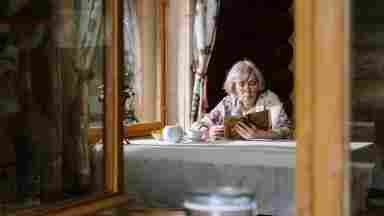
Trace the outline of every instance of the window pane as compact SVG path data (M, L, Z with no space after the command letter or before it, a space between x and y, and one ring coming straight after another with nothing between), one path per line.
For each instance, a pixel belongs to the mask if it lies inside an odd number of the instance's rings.
M123 87L124 103L124 124L144 123L158 121L160 120L159 109L160 98L159 67L159 51L160 53L158 28L159 28L158 8L159 0L128 0L124 2L124 83Z
M65 200L87 196L103 191L102 182L103 173L101 162L102 154L96 150L101 148L94 145L101 137L100 131L103 126L103 105L102 90L105 67L104 54L109 43L104 43L105 9L104 0L84 0L62 1L36 0L5 0L1 2L0 17L0 137L2 144L2 150L0 154L0 199L8 211L22 208L50 204Z

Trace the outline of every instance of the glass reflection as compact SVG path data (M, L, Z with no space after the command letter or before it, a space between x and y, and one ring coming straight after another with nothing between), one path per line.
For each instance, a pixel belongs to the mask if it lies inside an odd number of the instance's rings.
M100 179L102 175L95 176L95 153L94 144L100 138L100 134L93 136L93 131L102 127L103 106L98 98L103 81L105 67L104 54L104 32L105 8L103 0L84 0L62 1L38 0L2 0L0 10L0 136L2 144L2 150L0 154L0 178L1 202L7 210L48 204L62 200L75 198L101 191L100 185L96 186L95 179Z

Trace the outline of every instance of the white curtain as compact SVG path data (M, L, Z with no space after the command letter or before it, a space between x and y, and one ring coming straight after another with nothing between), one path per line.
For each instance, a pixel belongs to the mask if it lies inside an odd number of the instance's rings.
M201 118L206 111L207 103L206 87L207 83L207 73L208 65L212 52L215 40L215 36L217 27L217 18L220 6L220 0L195 0L195 6L193 28L193 59L192 68L194 75L194 83L192 99L191 121L193 122Z

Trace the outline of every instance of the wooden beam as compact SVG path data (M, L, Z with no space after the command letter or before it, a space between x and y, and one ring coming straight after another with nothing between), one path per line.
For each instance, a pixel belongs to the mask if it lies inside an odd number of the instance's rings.
M325 215L340 216L347 215L348 211L347 184L348 172L346 164L348 158L347 149L347 135L345 126L348 114L347 105L348 92L346 87L348 82L347 76L346 31L345 2L338 0L316 0L312 1L302 0L297 0L295 7L296 23L296 53L297 59L296 68L297 122L297 137L298 141L296 171L296 190L297 211L299 216L318 216Z

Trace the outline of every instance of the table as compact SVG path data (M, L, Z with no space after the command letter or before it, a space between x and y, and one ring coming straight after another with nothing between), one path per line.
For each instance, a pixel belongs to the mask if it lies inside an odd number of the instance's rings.
M131 203L132 207L173 208L181 208L187 192L199 187L216 186L245 186L253 189L259 205L259 211L264 214L280 216L295 216L294 187L295 167L296 159L295 154L296 142L288 140L262 141L228 141L224 140L208 143L160 144L152 139L137 139L131 141L131 145L124 146L125 175L124 182L126 192L138 198L135 203ZM352 202L352 212L358 212L364 210L366 193L370 181L373 162L360 160L351 164L352 170L351 186ZM352 154L373 144L361 142L359 143L351 143Z

